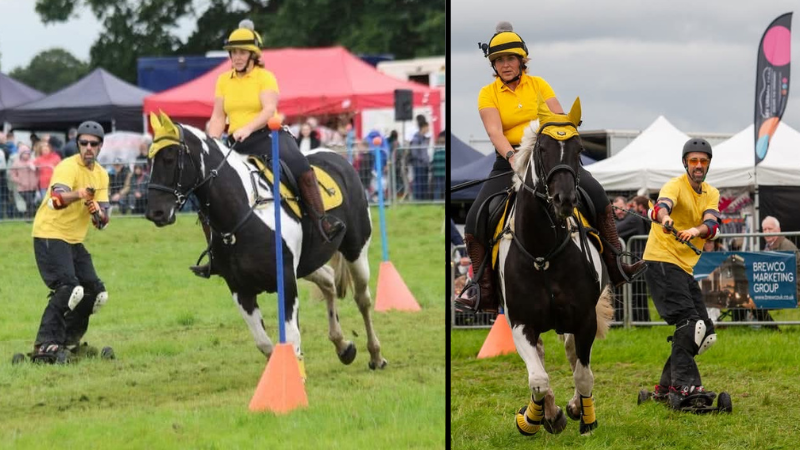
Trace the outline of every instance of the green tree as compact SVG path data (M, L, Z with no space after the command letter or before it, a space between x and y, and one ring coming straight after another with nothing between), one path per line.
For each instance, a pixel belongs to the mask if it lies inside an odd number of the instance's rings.
M221 49L225 39L242 18L252 19L263 38L265 47L301 47L341 45L357 53L391 53L398 59L446 54L446 0L210 0L202 2L202 11L189 0L36 0L36 11L45 23L68 21L81 7L88 7L103 24L104 30L90 50L92 67L101 66L124 79L134 82L136 77L136 59L141 56L158 56L178 54L203 54L208 51ZM176 23L180 18L194 18L198 27L184 43L175 36Z
M66 50L59 48L55 48L39 52L31 61L27 67L18 67L11 71L9 76L31 87L46 93L50 93L66 87L86 75L89 71L88 64L79 60Z

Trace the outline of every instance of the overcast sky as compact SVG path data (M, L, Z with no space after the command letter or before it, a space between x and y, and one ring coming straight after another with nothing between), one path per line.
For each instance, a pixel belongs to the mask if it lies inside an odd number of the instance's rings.
M88 62L90 48L101 32L102 25L87 8L79 10L77 18L72 18L67 22L56 24L44 25L35 10L35 0L0 0L0 9L3 19L0 23L0 71L7 74L17 67L28 65L33 57L42 51L57 47L63 48L82 61ZM185 39L196 28L192 20L187 18L179 22L177 33L181 39Z
M477 111L477 95L482 86L493 81L492 70L476 43L491 39L498 21L509 21L526 42L530 53L529 74L543 77L552 86L565 110L570 107L576 96L580 96L583 110L583 129L644 129L661 114L683 132L710 132L735 133L752 123L754 112L756 57L761 35L774 18L794 8L792 42L793 82L800 77L800 3L796 0L776 0L747 2L716 0L625 1L621 0L532 2L528 0L456 0L451 3L451 93L451 131L463 140L487 139ZM783 121L800 131L800 85L790 87L790 96Z

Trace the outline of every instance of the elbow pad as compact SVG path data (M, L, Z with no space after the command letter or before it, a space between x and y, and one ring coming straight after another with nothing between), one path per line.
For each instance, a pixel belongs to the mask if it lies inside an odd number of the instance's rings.
M669 205L665 202L659 202L653 208L649 210L651 220L658 222L658 214L661 209L666 209L668 215L671 214L671 209Z
M60 192L51 192L51 196L48 200L48 205L51 209L58 210L62 209L67 207Z
M707 226L708 230L708 234L704 238L708 240L717 240L718 236L719 223L714 219L707 219L702 223Z

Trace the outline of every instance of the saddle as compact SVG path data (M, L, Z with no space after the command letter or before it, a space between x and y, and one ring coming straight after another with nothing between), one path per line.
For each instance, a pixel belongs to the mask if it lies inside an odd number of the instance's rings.
M343 203L343 198L342 189L330 175L320 167L312 165L314 171L318 181L318 188L319 188L325 211L338 207ZM279 189L282 202L285 203L298 219L302 218L302 214L300 204L299 189L295 179L283 161L280 161L281 167L281 173L280 177L281 181ZM272 186L274 176L270 166L260 157L251 155L247 157L248 162L255 166L259 175Z

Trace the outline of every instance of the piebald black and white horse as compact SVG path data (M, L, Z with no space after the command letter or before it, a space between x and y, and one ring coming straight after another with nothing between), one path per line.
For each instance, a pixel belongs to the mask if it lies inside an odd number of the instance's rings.
M264 181L247 157L230 150L225 144L190 126L173 123L164 113L149 116L155 137L149 153L152 163L146 218L160 227L174 224L177 212L191 193L199 200L202 214L208 218L211 231L211 250L215 269L225 280L259 350L268 358L273 350L273 343L266 332L256 297L261 292L277 292L277 280L275 245L275 213L271 185ZM304 278L316 284L324 296L328 309L329 336L341 361L348 365L356 356L355 345L343 337L334 297L344 298L349 283L353 285L357 304L365 322L371 369L384 368L387 362L381 355L380 344L373 327L369 286L370 273L368 259L371 230L369 210L357 172L344 158L332 151L321 149L307 156L311 165L321 167L336 182L343 198L340 205L328 211L346 223L346 231L329 243L322 238L310 218L291 213L286 202L282 202L281 227L285 297L285 325L287 341L292 344L298 359L302 358L300 331L298 325L298 278ZM333 268L325 264L332 261Z
M531 399L515 416L518 431L526 435L536 434L543 425L548 432L559 433L565 428L567 422L561 409L556 406L548 375L544 367L544 348L539 334L552 330L565 335L565 350L573 371L575 394L566 407L569 417L580 420L580 434L588 434L597 426L593 398L593 376L590 366L591 350L595 337L604 337L613 313L610 301L611 293L598 250L584 238L585 232L573 218L573 211L578 205L578 178L582 145L577 130L580 120L580 101L576 101L568 115L556 115L548 110L544 101L540 99L539 119L530 123L515 160L515 182L516 198L506 231L500 243L498 253L499 281L504 300L505 316L511 328L515 345L527 368Z

